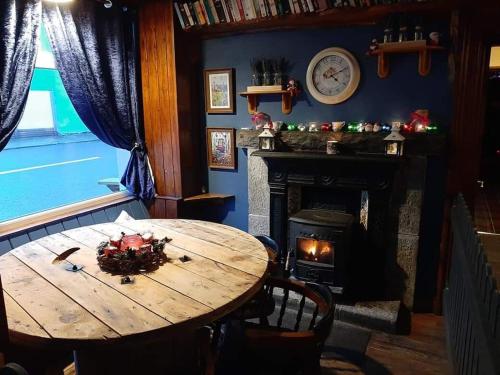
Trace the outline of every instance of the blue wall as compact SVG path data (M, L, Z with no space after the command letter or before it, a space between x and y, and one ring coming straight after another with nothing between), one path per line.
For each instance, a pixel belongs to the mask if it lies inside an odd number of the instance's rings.
M451 113L451 86L448 80L447 53L437 53L432 56L432 71L427 77L419 76L417 70L418 58L416 54L391 56L390 63L391 73L387 79L378 79L376 72L378 59L364 55L371 39L383 35L380 27L350 27L352 28L318 29L295 31L280 31L234 36L204 41L203 47L203 58L204 68L220 68L231 67L235 69L236 83L236 92L244 91L250 83L251 72L249 63L252 58L273 58L284 57L291 63L290 76L300 81L304 89L290 115L282 115L279 98L261 100L259 110L270 114L273 120L279 120L296 122L346 120L369 121L379 120L387 122L408 119L411 112L416 109L425 108L430 110L431 118L445 127L449 125ZM309 62L314 55L321 50L333 46L345 48L353 53L359 61L361 72L361 81L357 91L348 101L334 106L320 103L310 96L305 86L305 76ZM208 175L209 188L211 192L236 194L235 202L229 203L222 218L223 223L246 230L248 210L247 155L240 149L238 153L238 171L209 170ZM206 115L206 125L212 127L232 127L236 128L249 127L251 123L245 98L236 95L236 113L232 115ZM443 186L440 180L437 190L442 193ZM446 25L441 25L440 31L446 31Z

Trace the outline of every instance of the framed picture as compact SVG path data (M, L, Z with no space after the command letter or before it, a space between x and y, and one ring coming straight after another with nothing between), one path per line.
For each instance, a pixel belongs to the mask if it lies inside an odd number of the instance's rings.
M228 169L236 169L235 138L235 129L231 128L207 128L207 154L208 166L209 168Z
M233 77L234 73L233 69L229 68L225 69L204 69L205 95L205 106L207 114L234 113L234 81Z

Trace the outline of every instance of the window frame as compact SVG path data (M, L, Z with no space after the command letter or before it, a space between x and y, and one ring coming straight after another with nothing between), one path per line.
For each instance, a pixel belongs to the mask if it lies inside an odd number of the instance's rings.
M89 212L115 204L127 201L134 199L134 195L127 191L120 191L100 197L98 197L59 207L35 213L0 223L0 237L4 236L24 230L67 218L75 215Z

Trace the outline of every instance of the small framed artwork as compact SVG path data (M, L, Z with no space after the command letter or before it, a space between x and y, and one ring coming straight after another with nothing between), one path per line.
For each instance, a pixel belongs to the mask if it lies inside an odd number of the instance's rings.
M235 128L207 128L207 152L208 168L227 169L236 169L235 138Z
M224 69L204 69L205 95L205 102L206 112L209 114L213 114L234 113L234 78L233 80L234 70L230 68Z

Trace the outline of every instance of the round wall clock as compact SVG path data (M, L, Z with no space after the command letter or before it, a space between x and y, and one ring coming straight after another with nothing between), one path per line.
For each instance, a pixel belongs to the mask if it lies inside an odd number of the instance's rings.
M327 104L336 104L344 101L351 97L359 85L360 77L360 70L358 62L350 52L344 49L333 47L321 51L313 57L308 67L306 78L307 87L312 96L320 102Z

